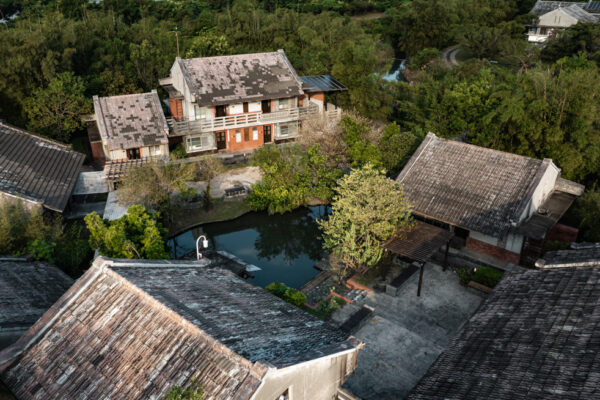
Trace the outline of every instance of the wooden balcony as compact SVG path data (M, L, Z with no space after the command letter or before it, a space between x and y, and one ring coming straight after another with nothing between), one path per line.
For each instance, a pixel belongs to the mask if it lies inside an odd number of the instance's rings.
M315 118L321 115L319 108L316 104L311 102L307 107L298 107L276 111L269 113L255 112L201 120L185 121L177 121L171 118L167 119L171 132L171 136L180 136L204 133L255 126L260 125L285 122L300 121L311 118Z

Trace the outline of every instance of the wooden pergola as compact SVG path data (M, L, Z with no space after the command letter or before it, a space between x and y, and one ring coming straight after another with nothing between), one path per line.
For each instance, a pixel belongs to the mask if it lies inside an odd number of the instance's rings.
M426 262L430 260L433 255L445 245L445 252L443 269L446 270L449 247L449 243L454 235L451 231L445 230L436 226L419 221L415 221L415 224L410 231L401 232L389 241L383 246L386 250L405 258L419 262L420 268L417 296L420 296L422 284L424 266Z

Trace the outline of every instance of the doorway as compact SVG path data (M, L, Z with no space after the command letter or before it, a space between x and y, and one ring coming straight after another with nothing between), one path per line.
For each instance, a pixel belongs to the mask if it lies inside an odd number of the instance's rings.
M264 141L265 143L273 141L272 140L272 135L271 131L272 127L271 125L266 125L264 126L263 127L263 131Z
M127 149L126 151L128 160L139 159L141 158L140 149L138 148L134 148L130 149Z
M227 115L226 108L228 106L224 105L219 105L215 107L216 118L217 117L224 117Z
M215 133L216 137L217 150L219 150L226 149L227 145L226 140L226 132L224 131L222 132L217 132Z
M271 111L271 100L263 100L262 102L261 100L261 105L262 113L270 113Z

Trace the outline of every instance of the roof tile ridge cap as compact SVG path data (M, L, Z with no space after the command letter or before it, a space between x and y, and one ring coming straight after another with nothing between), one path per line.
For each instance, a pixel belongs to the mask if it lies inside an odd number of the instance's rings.
M109 141L112 137L109 134L106 120L104 114L104 108L102 102L103 99L106 99L106 97L99 97L98 95L94 95L93 98L94 112L96 115L96 121L101 139L104 132L105 139Z
M149 92L133 93L129 93L117 95L107 96L95 96L93 97L98 97L98 99L110 99L124 97L144 96L151 95L157 89L153 89L153 90Z
M93 263L86 273L73 284L38 320L34 325L13 344L0 352L0 373L2 373L11 366L16 359L41 339L45 334L56 322L72 304L106 269L105 264L107 260L103 257L98 257Z
M527 159L536 160L541 162L544 161L537 158L522 155L506 151L491 148L470 143L463 142L457 141L451 139L441 138L436 136L439 140L456 145L460 145L466 147L476 148L491 152L499 153L508 156L519 159Z
M176 57L175 61L179 66L183 77L185 82L193 96L195 97L195 96L200 94L198 89L193 83L191 78L190 73L184 61L190 60L194 60L192 59L183 59L180 57ZM198 100L194 98L195 102L196 101Z
M70 146L70 145L43 136L5 122L5 121L0 120L0 127L4 126L9 129L17 132L34 138L39 140L48 142L57 146L61 147L65 150L70 150L68 151L74 152Z
M215 344L213 348L217 349L223 353L234 357L251 371L255 363L249 360L232 350L205 331L185 318L170 307L161 302L144 290L115 271L111 268L106 268L105 272L129 287L136 295L148 301L151 305L164 312L168 318L182 325L190 333L204 338L212 344ZM113 260L110 260L110 265L114 264Z
M284 50L282 49L278 49L275 53L280 57L281 57L285 64L287 65L291 72L294 79L299 85L300 91L302 95L304 92L302 89L303 83L297 73L295 69L287 57Z
M152 89L150 93L152 97L152 102L154 107L157 108L155 111L159 116L161 128L165 130L164 134L168 141L168 129L169 131L167 120L161 105L157 90L156 89Z
M433 132L428 132L425 138L411 157L406 165L398 175L395 180L401 183L405 176L409 173L412 168L416 163L424 151L431 142L439 139Z

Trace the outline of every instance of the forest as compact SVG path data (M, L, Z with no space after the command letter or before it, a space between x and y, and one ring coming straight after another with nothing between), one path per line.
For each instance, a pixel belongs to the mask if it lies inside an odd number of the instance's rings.
M577 203L568 219L581 228L584 240L600 241L600 228L594 226L600 211L600 93L600 25L580 24L570 28L543 48L528 44L525 34L534 0L238 0L227 1L213 0L108 0L93 2L82 0L0 0L0 119L77 146L85 132L80 116L91 111L91 97L147 91L158 87L158 79L167 75L175 57L198 57L284 49L300 75L332 74L350 89L339 98L339 105L361 117L385 126L374 147L360 142L372 125L345 121L345 134L355 166L363 158L382 163L388 171L397 172L423 136L430 130L441 136L537 158L552 158L567 178L587 185L586 193ZM397 59L407 59L404 81L389 81L383 77ZM463 56L459 65L449 67L441 57L443 49L460 44Z

